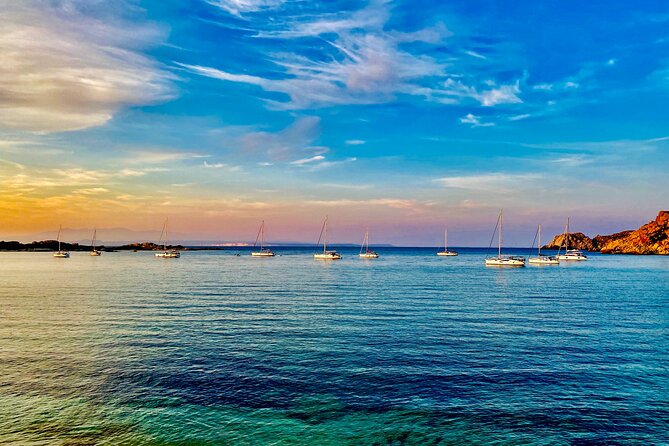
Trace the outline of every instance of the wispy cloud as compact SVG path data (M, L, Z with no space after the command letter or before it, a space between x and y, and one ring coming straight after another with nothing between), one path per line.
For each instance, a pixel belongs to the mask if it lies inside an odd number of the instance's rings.
M509 83L498 83L488 78L483 78L486 68L473 73L467 72L471 67L464 63L458 68L458 60L453 56L444 57L437 51L453 33L442 23L412 31L403 31L390 28L392 6L389 1L373 0L366 7L357 10L329 13L277 16L268 22L259 19L252 23L259 29L257 37L264 39L279 39L296 45L283 44L282 48L294 48L293 52L272 52L265 55L275 66L272 76L231 72L225 69L192 64L179 63L180 66L196 74L226 81L255 85L268 92L285 94L286 99L265 98L270 107L281 109L304 109L349 104L372 104L393 101L404 94L446 104L474 100L485 106L520 103L520 81ZM420 52L410 51L405 46L409 43L419 43L429 49ZM468 49L467 56L486 61L486 56ZM311 39L319 45L308 45L309 51L303 51L301 44ZM251 2L250 8L261 7L263 2Z
M362 200L350 199L322 200L315 200L307 201L306 204L311 205L331 207L348 207L371 206L378 206L404 210L413 213L423 213L437 204L432 201L421 201L412 199L390 198L375 198L373 199L366 199Z
M208 169L223 169L227 170L231 172L237 172L242 170L241 166L235 165L231 165L224 163L210 163L206 161L203 162L203 167L204 167Z
M116 111L125 106L155 103L169 99L174 93L171 83L174 77L136 49L160 41L163 37L160 29L135 23L130 26L114 17L96 18L83 11L96 10L102 17L103 3L82 5L77 2L41 2L30 0L20 2L1 0L3 30L0 34L0 53L3 59L0 68L0 108L4 109L0 117L0 126L42 132L74 130L100 125L110 120Z
M160 164L190 159L208 158L210 155L191 152L160 150L129 150L129 156L124 159L123 162L131 164Z
M244 13L248 13L255 12L276 7L284 3L287 0L205 0L210 4L230 13L234 15L240 15Z
M351 140L347 140L344 142L348 145L362 145L366 143L366 141L357 139L353 139Z
M244 155L250 157L261 157L261 162L274 161L291 161L298 157L307 158L324 154L330 150L326 147L313 144L320 134L320 118L311 116L297 119L289 126L277 132L258 131L246 133L239 138L239 145Z
M533 182L542 178L539 174L528 173L518 174L511 174L495 172L491 173L472 175L456 176L444 177L433 180L445 188L464 189L475 191L502 193L528 187L528 183Z
M492 122L482 122L480 116L474 115L470 113L465 116L460 118L459 121L464 124L468 124L472 127L490 127L496 124Z
M325 160L325 157L321 155L317 155L312 157L300 159L293 161L289 164L298 165L303 165L311 163L319 162L320 161Z

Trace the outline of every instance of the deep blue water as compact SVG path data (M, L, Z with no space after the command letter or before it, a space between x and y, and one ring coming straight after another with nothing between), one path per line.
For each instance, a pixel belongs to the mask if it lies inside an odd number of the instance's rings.
M561 445L574 444L669 444L669 257L591 255L589 262L517 269L484 268L485 250L461 249L459 258L437 258L434 249L379 248L381 259L359 260L356 249L343 249L344 260L323 263L312 259L313 249L283 249L275 259L251 258L246 250L183 252L181 259L155 259L151 253L105 253L99 259L75 252L69 260L55 259L48 253L0 253L0 443L35 444L243 444L253 445L350 444L406 445L441 444Z

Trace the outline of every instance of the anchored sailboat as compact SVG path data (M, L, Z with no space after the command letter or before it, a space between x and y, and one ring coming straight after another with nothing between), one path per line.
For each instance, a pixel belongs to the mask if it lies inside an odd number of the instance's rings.
M101 255L101 251L96 249L96 229L94 229L94 231L92 241L92 251L90 252L90 256L99 256Z
M323 241L323 252L314 254L314 258L320 260L338 260L342 258L341 254L334 250L327 251L327 240L328 230L327 225L328 221L328 217L326 215L317 244L320 244L321 238Z
M541 254L541 224L539 224L535 236L535 241L537 241L538 248L538 252L537 257L529 257L528 262L532 264L551 265L555 265L559 264L559 259L555 256L549 256Z
M69 252L61 250L61 239L60 241L62 229L62 224L59 228L57 239L58 243L58 249L53 255L53 257L58 258L69 258L70 256Z
M369 249L369 231L370 230L366 229L365 236L360 250L359 257L369 259L374 258L378 258L379 254L374 251Z
M520 267L525 267L525 258L520 256L505 256L501 255L503 219L502 211L500 208L497 224L493 234L493 238L499 227L498 238L498 256L494 257L489 257L485 259L485 266L497 266ZM491 244L492 246L492 239Z
M445 250L437 252L437 256L456 256L459 254L455 251L449 251L447 245L448 247L448 236L447 229L445 229L444 236L445 236L444 249Z
M581 249L569 249L569 240L570 220L568 216L564 234L565 236L565 253L560 255L558 251L558 256L557 256L559 260L574 261L584 261L588 259L586 255L582 253Z
M156 252L155 255L156 257L165 258L180 258L180 253L177 249L173 249L167 250L168 240L168 219L166 218L161 235L158 244L162 239L163 243L163 252Z
M272 257L276 255L269 249L264 247L264 228L265 224L263 219L258 234L254 243L254 248L257 244L260 238L260 250L251 252L251 256L258 257Z

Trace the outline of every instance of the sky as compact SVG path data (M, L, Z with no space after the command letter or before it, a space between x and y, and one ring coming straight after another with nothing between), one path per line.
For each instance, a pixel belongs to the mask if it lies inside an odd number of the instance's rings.
M500 207L504 209L505 245L530 246L538 223L549 236L560 232L569 215L573 229L593 236L638 227L669 206L669 4L661 1L454 1L388 0L319 2L296 0L97 0L25 1L0 0L0 227L0 239L26 239L66 228L64 239L96 228L103 243L124 232L158 237L166 216L175 240L253 241L261 221L266 220L266 240L316 242L324 216L329 215L331 242L360 242L368 226L371 242L411 246L438 245L447 226L451 246L488 246Z

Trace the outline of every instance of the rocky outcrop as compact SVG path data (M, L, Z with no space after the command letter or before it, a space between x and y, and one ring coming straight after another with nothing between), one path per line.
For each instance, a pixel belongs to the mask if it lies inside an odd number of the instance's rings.
M569 235L569 248L579 249L585 251L599 251L603 253L640 254L646 254L669 255L669 211L660 211L655 220L650 222L636 230L628 230L609 235L598 235L592 239L581 233L573 233ZM554 237L552 241L541 249L552 249L557 250L565 247L565 235L561 234Z
M592 239L582 233L578 232L569 234L569 249L579 249L585 251L594 251L598 250L595 246ZM545 245L542 249L552 249L556 250L565 248L565 234L561 234L554 237L552 241Z
M150 242L144 242L140 243L134 243L117 247L116 249L121 250L151 251L158 250L163 250L163 245L158 245L154 243ZM185 250L184 246L180 245L169 245L165 248L170 249Z
M602 253L643 254L648 254L669 255L669 211L660 211L656 219L644 225L635 231L631 231L623 237L607 241L601 248Z
M634 231L631 230L623 231L609 235L598 235L593 238L593 244L594 248L598 251L602 249L606 244L612 241L621 239L627 236Z

